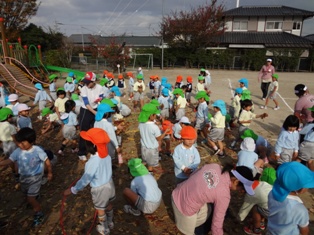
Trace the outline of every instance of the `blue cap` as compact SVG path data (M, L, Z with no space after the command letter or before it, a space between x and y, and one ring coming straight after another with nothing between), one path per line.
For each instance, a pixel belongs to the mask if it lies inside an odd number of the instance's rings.
M169 90L167 88L163 88L165 89L162 89L162 95L166 97L170 96L169 95Z
M243 83L247 89L248 87L248 80L245 78L240 78L242 79L238 80L239 83Z
M171 91L172 89L172 85L169 83L167 83L163 86L166 88Z
M114 112L113 108L112 110L111 107L107 104L102 103L98 105L97 110L95 117L95 120L98 121L102 120L105 113Z
M243 90L241 87L239 87L235 89L235 93L240 94L242 94Z
M68 75L69 77L73 77L74 75L74 73L73 72L69 72Z
M278 202L283 202L289 194L291 192L297 191L303 188L314 188L314 173L309 168L298 162L294 161L292 162L284 163L278 167L276 174L277 178L273 186L273 191L272 189L273 196Z
M109 99L116 105L118 104L118 101L116 99L112 98L113 99Z
M226 106L224 101L222 100L216 100L213 104L212 106L214 107L218 107L220 110L223 116L226 116L227 112L226 111Z
M118 87L117 86L113 86L110 90L110 91L115 93L116 96L120 97L121 95L121 93Z
M167 78L166 77L162 77L161 80L161 84L166 84L167 82Z
M38 83L36 83L35 86L35 88L39 90L43 90L42 84Z

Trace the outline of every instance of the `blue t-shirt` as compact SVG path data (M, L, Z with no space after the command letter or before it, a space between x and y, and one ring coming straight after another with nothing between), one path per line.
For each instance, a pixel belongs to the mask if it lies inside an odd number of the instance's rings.
M299 197L290 195L282 202L276 201L273 196L272 191L268 194L268 206L269 212L267 228L268 230L268 234L275 235L300 235L299 227L304 227L308 226L309 222L309 218L308 211L304 205Z
M26 127L32 128L32 123L30 117L19 116L17 122L17 127L20 129Z
M258 155L254 152L253 151L241 150L238 154L238 161L236 165L239 166L245 166L251 169L252 171L254 168L254 164L258 159Z
M44 163L48 157L46 153L38 146L34 145L31 149L27 150L22 150L18 148L11 154L9 159L14 162L17 162L19 174L23 176L34 176L40 174L42 174L44 169Z
M156 203L160 201L161 199L162 193L158 186L156 179L152 176L152 175L148 174L147 175L139 176L135 177L132 181L130 187L132 191L139 195L146 201Z
M77 116L74 112L71 111L69 114L68 121L69 122L64 125L67 125L74 126L78 125Z

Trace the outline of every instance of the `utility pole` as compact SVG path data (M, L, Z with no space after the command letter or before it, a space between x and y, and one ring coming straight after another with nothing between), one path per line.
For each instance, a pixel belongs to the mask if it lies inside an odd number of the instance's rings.
M162 51L161 60L161 68L163 71L164 56L164 27L162 23L162 32L161 47ZM164 15L164 0L162 0L162 21L163 23Z

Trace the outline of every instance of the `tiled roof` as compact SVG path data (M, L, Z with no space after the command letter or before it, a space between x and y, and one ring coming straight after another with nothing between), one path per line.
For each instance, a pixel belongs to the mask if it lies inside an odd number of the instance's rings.
M294 8L285 6L242 6L240 7L231 9L224 12L225 16L302 16L306 18L314 16L314 12L301 9Z
M94 37L97 42L101 44L107 44L114 38L117 43L121 44L125 42L127 46L136 47L148 47L159 46L161 42L161 38L154 36L120 36L104 37L99 35L83 34L83 39L85 44L91 44L91 37ZM71 40L75 43L77 44L81 44L82 42L82 34L73 34L68 38Z
M303 37L309 40L313 41L314 44L314 34L311 34Z
M224 45L228 46L230 44L254 44L263 45L267 48L275 47L280 48L284 48L288 47L293 48L309 48L313 46L313 42L305 38L288 33L284 32L225 32L225 33L217 37L214 41L220 45Z

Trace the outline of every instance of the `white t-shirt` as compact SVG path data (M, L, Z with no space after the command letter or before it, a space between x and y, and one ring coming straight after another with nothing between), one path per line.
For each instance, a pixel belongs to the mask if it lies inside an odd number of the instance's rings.
M92 88L91 89L86 86L83 86L80 94L82 98L87 97L89 102L89 105L92 107L90 108L96 109L98 105L98 102L97 102L101 95L103 95L103 89L101 85L97 84L94 84L96 85ZM82 106L85 110L86 108L86 107L83 100L82 105Z

